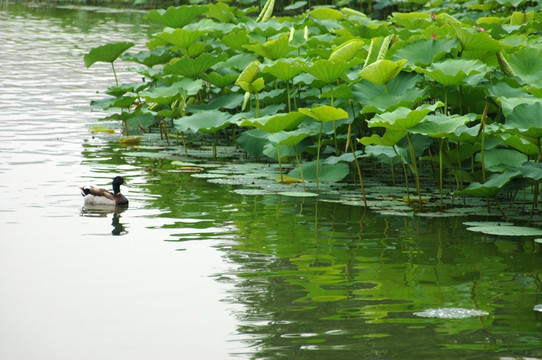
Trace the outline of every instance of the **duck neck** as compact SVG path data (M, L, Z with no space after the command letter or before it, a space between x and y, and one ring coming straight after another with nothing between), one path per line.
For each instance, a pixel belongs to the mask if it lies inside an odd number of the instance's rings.
M113 190L115 196L117 194L120 193L120 185L118 184L113 184Z

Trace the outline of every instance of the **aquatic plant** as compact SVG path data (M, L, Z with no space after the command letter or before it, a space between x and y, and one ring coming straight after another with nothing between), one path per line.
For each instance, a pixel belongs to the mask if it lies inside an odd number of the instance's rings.
M232 141L250 154L259 157L265 156L279 161L280 181L284 183L283 162L294 161L296 166L287 179L298 176L301 182L310 181L313 167L317 191L321 180L339 181L351 174L352 181L360 180L364 201L363 174L370 167L388 165L395 185L395 164L402 166L409 204L409 177L414 177L420 207L422 203L422 179L434 178L439 190L439 206L442 211L449 203L446 198L471 195L496 198L505 194L512 200L517 192L506 190L511 181L532 198L532 213L537 210L540 179L531 172L542 160L540 112L542 108L542 48L540 34L541 15L522 3L490 2L486 5L470 4L460 10L453 2L443 2L441 10L395 12L386 20L374 20L354 9L315 8L290 16L272 16L277 2L269 0L261 10L253 7L243 9L224 4L186 5L148 12L148 18L166 26L147 42L148 51L124 55L123 60L140 64L130 70L145 77L143 83L111 87L107 93L112 97L92 104L107 110L120 111L105 120L124 120L127 129L145 134L157 127L169 142L168 133L174 131L185 140L187 136L202 140L208 135L212 136L213 156L217 157L216 144L221 141ZM515 167L493 166L489 162L500 150L514 155ZM95 59L96 50L91 50L84 62ZM113 62L123 51L103 61Z

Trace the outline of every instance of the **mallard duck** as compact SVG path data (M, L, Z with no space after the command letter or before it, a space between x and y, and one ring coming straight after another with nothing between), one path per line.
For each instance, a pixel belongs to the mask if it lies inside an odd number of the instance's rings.
M126 206L128 205L128 201L125 196L120 193L120 186L126 184L122 176L116 176L113 180L113 193L107 190L99 188L93 187L80 187L81 193L84 198L85 205L111 205Z

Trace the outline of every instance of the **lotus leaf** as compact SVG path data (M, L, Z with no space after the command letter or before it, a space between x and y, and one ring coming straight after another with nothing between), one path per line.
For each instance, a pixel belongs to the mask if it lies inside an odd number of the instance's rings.
M269 136L269 133L258 129L253 129L245 131L240 135L236 138L236 142L240 145L241 148L251 155L256 157L260 157L264 155L263 151L264 147L270 141L266 138Z
M149 102L155 102L164 105L169 104L176 98L180 95L195 95L202 88L204 84L202 80L183 79L182 81L176 82L169 87L157 87L151 90L147 91L143 91L140 95L145 98Z
M181 58L174 58L166 65L165 65L163 70L164 74L175 74L187 77L194 77L206 71L213 66L218 63L225 61L227 57L227 55L223 53L217 56L214 56L208 53L204 53L195 59L184 56Z
M305 71L324 83L329 83L333 82L345 74L348 69L356 65L356 61L347 62L340 60L331 61L324 59L319 59L312 64L305 66Z
M393 111L382 114L375 115L375 117L368 122L368 127L382 127L389 129L401 131L405 131L408 129L413 127L422 121L426 116L426 115L435 110L443 105L440 101L434 104L424 104L413 110L404 107L400 107Z
M278 195L293 197L317 197L318 195L317 193L305 192L294 192L290 191L288 192L279 192Z
M162 9L152 10L147 14L147 18L169 27L174 28L181 28L188 24L196 17L204 13L208 12L208 8L201 6L192 6L182 5L184 6L175 7L171 6L166 10Z
M289 81L300 73L301 73L302 69L301 64L300 66L301 61L297 59L285 59L283 60L279 60L274 62L270 65L265 66L262 71L269 73L279 79L285 81Z
M232 116L227 113L215 110L204 110L206 111L201 111L189 116L185 116L174 120L174 125L177 130L181 132L189 130L195 133L198 132L213 133L226 127L232 123Z
M406 64L408 60L404 59L395 61L385 60L379 60L365 67L358 75L362 78L379 85L386 85L398 75Z
M456 191L455 194L466 195L470 195L484 197L492 197L498 194L512 179L521 175L521 172L518 170L508 170L507 172L492 175L487 182L483 184L476 182L471 183L468 188L461 191Z
M537 84L540 88L542 85L542 48L526 47L524 49L510 56L508 62L516 75L521 79L524 84Z
M430 25L433 21L429 13L416 12L402 13L397 12L393 14L393 22L403 27L407 28L411 30L416 30L424 28Z
M536 144L527 140L522 136L514 134L506 133L502 133L504 134L500 134L501 139L508 145L517 150L525 154L530 155L538 155L540 150Z
M503 44L499 41L492 38L491 35L486 32L474 32L470 30L456 27L458 26L453 26L456 31L456 34L460 42L463 52L468 52L483 53L490 52L494 53L499 51L503 49Z
M158 48L148 51L141 51L136 54L124 54L122 59L129 61L134 61L147 66L151 67L158 64L164 64L170 61L174 57L173 53L166 48Z
M523 154L518 151L510 149L505 149L495 148L484 152L486 153L484 155L485 166L485 170L493 172L502 172L506 170L516 170L520 168L528 159L527 155ZM476 160L481 162L481 155L477 153Z
M402 130L396 130L388 129L382 137L376 134L372 134L371 136L359 139L359 142L366 146L371 145L393 146L406 136L407 132Z
M310 109L304 108L299 108L298 111L303 114L308 116L320 122L326 122L339 120L348 118L348 113L342 109L333 107L326 105L315 107Z
M458 41L455 39L445 39L441 40L427 39L423 40L420 40L407 44L392 53L391 60L407 59L407 65L411 66L420 65L428 65L436 61L439 61L458 46Z
M435 115L428 115L424 121L409 129L409 132L421 134L437 138L447 137L451 133L452 133L462 126L469 122L471 122L476 119L476 114L470 114L462 116L457 115L449 116L442 114Z
M97 62L107 62L112 63L124 52L128 49L135 45L131 42L117 42L115 43L111 43L97 47L91 49L88 53L84 55L84 62L87 68L88 68Z
M207 17L215 19L222 23L235 23L236 21L233 11L234 12L237 8L228 6L227 4L222 2L217 3L210 3L206 5L209 11L206 13Z
M221 74L215 71L213 71L213 72L201 74L202 78L206 81L214 85L219 88L224 88L228 85L233 83L237 80L238 76L237 74Z
M530 104L525 104L527 103L517 105L513 110L506 118L505 127L510 129L510 131L522 134L523 135L534 138L542 138L542 103L541 101Z
M525 162L521 168L520 169L521 173L524 177L532 179L536 181L542 180L542 163L529 162Z
M361 39L351 39L337 47L333 51L329 57L328 61L334 62L339 61L343 61L348 63L350 61L358 54L359 50L364 43Z
M485 64L479 60L468 60L460 58L448 59L435 63L424 69L417 67L416 71L420 72L425 74L434 80L446 86L451 86L468 85L475 86L481 81L490 69Z
M339 181L343 179L348 175L349 171L349 166L344 163L338 163L333 165L321 163L319 166L319 181L335 182ZM311 161L303 164L303 177L305 180L316 181L317 179L317 161ZM301 176L299 168L295 168L287 174L290 176L301 178Z
M198 38L204 33L201 31L193 30L193 31L182 29L176 29L172 31L165 31L156 35L156 38L165 42L176 46L183 49L186 49L198 40Z
M288 113L285 113L265 116L257 118L247 119L241 121L240 126L252 126L260 129L265 131L269 133L275 133L279 131L292 129L298 126L305 119L305 115L299 112L292 112Z
M255 53L255 54L271 60L277 60L283 58L288 54L296 48L289 45L289 40L287 34L281 36L277 39L267 41L263 44L259 43L244 45L245 48Z
M308 133L303 130L298 130L291 131L282 131L276 132L268 136L268 140L273 143L279 145L294 146L306 138L313 134Z
M475 232L480 232L487 235L504 236L538 236L542 235L542 229L520 226L498 226L482 226L468 227L467 230Z

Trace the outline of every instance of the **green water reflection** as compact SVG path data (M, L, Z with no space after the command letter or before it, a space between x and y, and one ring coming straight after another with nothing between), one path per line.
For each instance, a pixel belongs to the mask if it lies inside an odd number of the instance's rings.
M489 237L465 231L465 217L441 218L396 217L377 215L362 209L314 199L300 199L277 196L242 196L231 192L235 187L214 185L175 170L167 160L122 155L123 150L103 148L92 154L99 157L115 156L116 166L147 169L146 174L137 178L136 200L142 206L156 211L156 216L166 220L162 228L169 231L166 241L179 242L179 248L186 241L224 240L221 250L235 270L230 273L215 274L217 281L230 283L236 289L227 294L225 301L246 306L244 310L236 314L241 324L238 330L247 343L247 356L259 359L359 359L500 358L510 356L542 357L542 320L532 307L541 302L541 251L531 239L512 239ZM458 319L434 319L416 317L413 312L442 307L455 307L486 311L489 315Z

